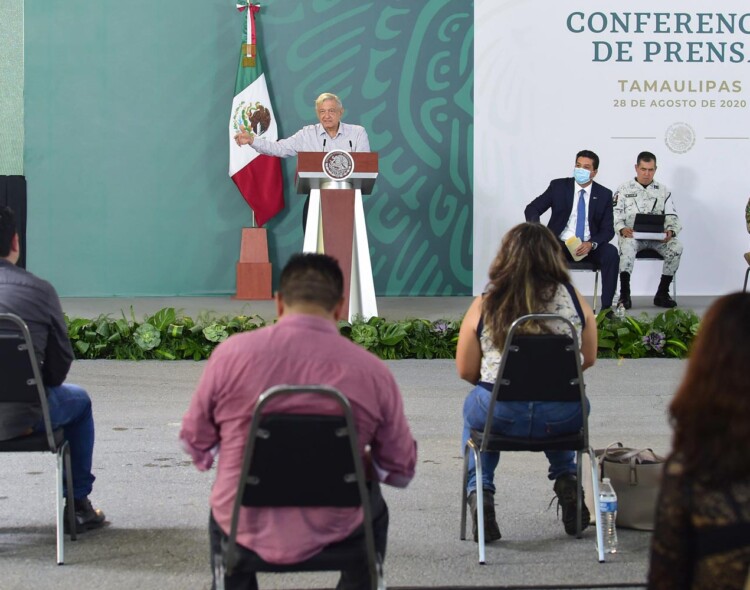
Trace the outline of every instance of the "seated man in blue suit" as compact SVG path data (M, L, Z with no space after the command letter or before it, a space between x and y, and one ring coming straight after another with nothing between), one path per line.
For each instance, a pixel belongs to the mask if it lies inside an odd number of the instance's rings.
M584 260L597 263L601 266L602 284L602 309L611 308L616 288L619 259L616 247L608 242L614 237L613 208L612 191L593 181L598 171L599 157L591 150L581 150L576 156L574 178L563 178L552 180L545 192L530 203L525 209L525 220L532 222L539 222L541 215L551 208L551 216L547 226L564 244L570 237L578 236L582 242L575 252L576 256L584 256ZM574 260L565 246L563 250L569 261Z

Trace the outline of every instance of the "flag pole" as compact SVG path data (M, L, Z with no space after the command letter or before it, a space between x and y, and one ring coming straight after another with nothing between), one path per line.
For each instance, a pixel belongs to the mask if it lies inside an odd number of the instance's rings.
M234 135L243 130L250 130L259 137L269 141L277 141L277 129L258 49L255 17L261 7L250 0L236 0L237 10L245 12L243 38L229 126L230 148L230 175L251 210L250 227L243 227L239 260L236 265L236 290L235 299L260 300L272 298L272 275L268 252L267 230L262 225L284 208L281 168L279 159L257 153L247 146L240 146L233 141Z

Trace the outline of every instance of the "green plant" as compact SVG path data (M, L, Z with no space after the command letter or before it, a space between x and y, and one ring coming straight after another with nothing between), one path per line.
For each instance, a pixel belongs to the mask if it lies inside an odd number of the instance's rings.
M69 336L76 357L84 359L156 360L207 359L217 345L234 334L253 330L265 326L266 322L257 315L245 315L217 317L210 313L201 313L195 320L172 308L164 308L138 322L131 307L129 320L123 312L116 320L105 314L95 319L66 318ZM673 308L652 318L643 313L638 317L609 318L602 312L597 317L599 358L685 357L698 328L699 318L694 312ZM380 317L366 319L356 318L351 322L341 321L338 325L340 333L383 359L389 360L412 359L455 359L460 321L413 319L390 321Z
M206 359L216 345L235 333L249 331L266 325L260 316L241 316L215 318L210 314L201 314L197 320L184 316L173 308L164 308L140 322L136 320L131 307L131 320L122 313L122 318L114 319L104 314L93 320L67 318L68 334L77 358L96 359L140 360L145 359L173 360L188 359L199 360Z
M662 357L685 358L699 326L699 318L693 311L675 308L651 317L644 313L637 318L627 314L621 318L614 316L607 317L606 311L598 313L597 320L599 358L626 358Z
M412 358L421 359L444 358L454 358L458 336L459 322L443 320L434 321L413 319L397 321L389 321L379 317L374 317L367 320L356 318L351 323L344 321L339 322L340 333L383 359L392 360Z

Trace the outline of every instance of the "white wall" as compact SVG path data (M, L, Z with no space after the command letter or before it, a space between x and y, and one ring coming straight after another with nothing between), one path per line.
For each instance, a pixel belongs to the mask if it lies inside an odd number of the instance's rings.
M552 178L571 176L577 150L593 149L602 159L596 181L613 190L632 176L637 153L646 149L658 155L657 180L670 187L684 228L680 237L685 247L678 275L678 295L713 295L741 289L746 264L741 256L749 247L743 212L750 190L750 176L746 173L750 148L750 6L740 0L719 0L702 4L663 0L657 4L640 0L583 1L475 0L474 293L483 291L488 268L505 230L522 221L524 205L544 191ZM633 277L634 295L653 294L661 271L659 263L637 262ZM573 280L585 294L594 288L586 273L574 273ZM669 130L675 126L683 133L689 126L695 143L681 142L684 135L667 140ZM628 53L605 60L605 47L620 42ZM612 32L613 12L623 20L630 13L630 29ZM596 30L607 20L607 29L599 34L587 28L588 17L594 13L591 23ZM661 89L637 91L632 82L644 87L646 82L657 84ZM723 62L711 49L725 44ZM735 13L734 33L717 15L729 21ZM658 106L665 100L694 102ZM680 84L687 86L684 92L674 90ZM634 106L634 101L645 101L645 106ZM731 91L719 91L723 82Z

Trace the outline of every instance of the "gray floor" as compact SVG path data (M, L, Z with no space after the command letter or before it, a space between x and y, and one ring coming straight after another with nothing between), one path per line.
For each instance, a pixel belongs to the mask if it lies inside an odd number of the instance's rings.
M0 456L0 538L1 588L54 587L62 589L209 588L206 529L208 496L214 474L196 472L176 443L180 421L205 363L81 361L75 363L68 380L85 385L93 397L97 427L94 503L106 510L111 526L82 535L76 543L66 543L66 566L55 566L53 464L51 456ZM649 533L620 530L620 551L605 564L597 564L592 528L579 540L568 537L549 502L553 495L543 455L514 453L504 455L496 478L498 511L503 540L488 546L486 567L476 564L476 544L459 540L461 406L469 387L458 379L452 361L395 361L389 363L402 390L410 423L420 446L417 477L406 490L385 489L392 515L385 575L390 587L601 587L642 585L646 577ZM684 370L685 362L670 360L610 361L599 361L586 375L592 410L590 423L594 446L603 447L615 440L668 452L671 434L664 411ZM405 317L460 317L468 302L424 298L396 310ZM261 575L261 588L334 587L335 575L319 574L302 576ZM94 306L109 300L67 300L63 303L68 314L88 317L100 313L118 313L117 305ZM134 300L135 313L143 314L168 305L179 307L183 301ZM188 315L210 308L218 313L235 313L232 306L207 305L183 306Z
M190 317L196 317L201 313L210 313L218 316L243 314L248 315L257 315L268 321L276 317L275 303L271 300L265 301L236 300L229 297L146 297L144 298L62 298L63 309L71 317L94 318L102 314L117 317L124 313L126 318L131 319L131 312L139 322L146 315L151 314L165 307L172 307ZM377 302L379 315L390 320L417 318L433 320L442 319L461 319L473 297L378 297ZM681 307L692 309L701 315L715 298L711 296L679 297ZM653 314L664 311L664 309L653 306L652 297L633 297L632 314L648 313Z

